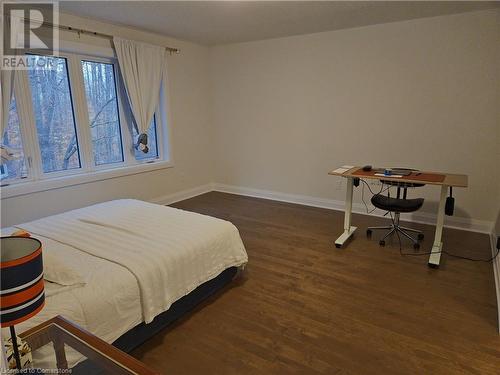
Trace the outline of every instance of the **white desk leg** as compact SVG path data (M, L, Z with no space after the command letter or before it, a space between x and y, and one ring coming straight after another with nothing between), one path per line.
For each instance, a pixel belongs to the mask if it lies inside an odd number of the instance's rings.
M442 234L444 221L446 197L448 186L442 185L441 189L440 200L438 210L434 241L432 248L430 257L428 262L428 266L432 268L438 268L440 261L442 246Z
M344 229L344 231L335 242L335 247L339 248L349 239L357 228L352 226L351 225L352 202L353 192L353 178L349 177L347 179L347 186L345 206Z

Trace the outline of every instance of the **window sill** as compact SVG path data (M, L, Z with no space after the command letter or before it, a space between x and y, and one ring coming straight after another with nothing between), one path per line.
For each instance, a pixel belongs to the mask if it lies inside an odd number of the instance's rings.
M43 180L14 183L1 188L1 199L9 198L55 189L56 189L110 179L162 169L170 168L174 165L169 161L157 161L153 162L147 162L132 166L120 167L111 169L101 170L86 173L76 174L52 178Z

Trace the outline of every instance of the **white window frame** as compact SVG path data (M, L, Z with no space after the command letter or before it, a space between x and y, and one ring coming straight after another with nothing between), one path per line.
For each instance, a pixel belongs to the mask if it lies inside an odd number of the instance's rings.
M158 157L139 160L135 159L131 129L132 123L131 112L128 106L123 83L119 72L116 58L110 57L95 56L87 52L83 54L72 52L60 52L58 57L66 58L67 64L68 76L72 99L75 127L78 143L81 167L62 171L44 173L31 100L31 90L27 70L16 75L14 92L19 118L21 135L28 172L28 176L25 178L2 181L1 198L8 198L48 190L124 176L173 167L171 146L169 141L171 132L168 119L168 95L165 88L168 84L164 81L158 107L155 113L156 124L157 150ZM122 145L123 161L95 166L89 123L87 102L81 66L81 61L89 61L113 64L117 97Z

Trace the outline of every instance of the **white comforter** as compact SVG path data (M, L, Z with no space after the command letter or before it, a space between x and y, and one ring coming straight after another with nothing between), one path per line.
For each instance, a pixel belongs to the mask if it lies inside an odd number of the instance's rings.
M135 200L115 200L48 217L17 226L35 235L46 237L65 244L96 257L121 265L135 276L140 292L140 301L144 321L149 324L155 316L168 309L173 302L192 291L201 284L211 279L228 267L244 265L247 261L247 255L236 227L229 222L211 217L181 210Z

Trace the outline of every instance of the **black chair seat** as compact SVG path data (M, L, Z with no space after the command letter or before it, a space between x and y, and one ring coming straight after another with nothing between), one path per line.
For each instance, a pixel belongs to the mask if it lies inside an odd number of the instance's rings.
M404 213L416 211L421 208L424 202L424 198L410 199L400 199L389 197L379 194L375 194L371 199L372 204L376 207L385 211L398 212Z

